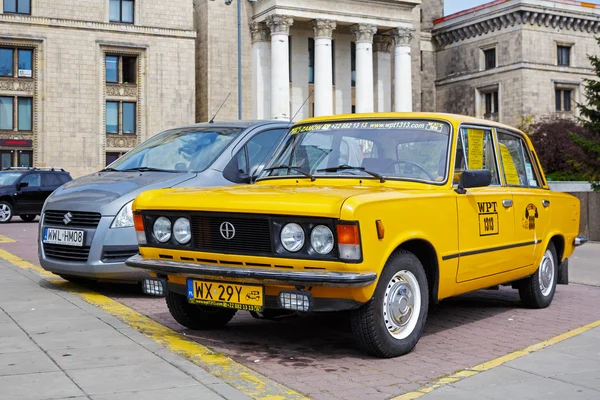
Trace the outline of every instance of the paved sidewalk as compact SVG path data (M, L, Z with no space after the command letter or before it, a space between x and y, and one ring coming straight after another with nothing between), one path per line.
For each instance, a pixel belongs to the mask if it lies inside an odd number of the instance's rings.
M34 273L20 268L0 259L0 398L13 400L22 399L96 399L100 400L135 399L150 400L155 399L250 399L248 397L192 363L174 354L114 317L44 280Z
M600 327L598 327L507 363L435 390L419 398L425 400L446 400L495 399L504 400L508 399L579 400L600 400Z

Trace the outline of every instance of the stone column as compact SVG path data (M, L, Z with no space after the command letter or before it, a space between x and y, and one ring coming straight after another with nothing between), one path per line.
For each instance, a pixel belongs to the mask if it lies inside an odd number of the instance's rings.
M270 33L265 23L255 22L251 26L252 48L252 90L253 94L252 111L252 115L254 119L267 119L271 118L271 106L270 102L271 82L271 57L269 45Z
M314 20L312 24L314 32L315 55L314 88L314 95L315 109L314 116L333 115L333 81L332 46L332 35L333 31L336 27L336 22L331 20Z
M356 85L355 89L356 109L356 113L366 113L373 112L374 108L373 95L373 55L372 51L373 41L373 37L377 30L376 26L368 24L356 24L351 27L351 31L355 35L356 41Z
M410 42L414 36L413 32L416 31L412 28L397 28L393 30L392 36L395 42L395 50L394 54L395 60L395 67L394 76L395 86L394 90L395 104L394 110L397 112L408 112L412 111L412 79L411 56L411 51Z
M392 85L391 72L391 58L392 38L389 36L376 35L374 38L374 69L375 73L374 96L374 110L377 112L391 112L391 89Z
M289 62L289 30L293 23L293 19L288 16L274 14L268 17L266 21L271 33L271 118L276 119L290 120L290 85Z

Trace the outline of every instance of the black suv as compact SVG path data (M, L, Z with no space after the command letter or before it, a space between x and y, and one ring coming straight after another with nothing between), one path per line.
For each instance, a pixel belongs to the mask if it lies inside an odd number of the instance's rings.
M0 171L0 223L6 223L11 221L13 215L19 215L23 221L30 222L34 220L36 216L40 214L44 203L47 197L60 186L67 182L72 180L70 174L62 169L48 168L11 168Z

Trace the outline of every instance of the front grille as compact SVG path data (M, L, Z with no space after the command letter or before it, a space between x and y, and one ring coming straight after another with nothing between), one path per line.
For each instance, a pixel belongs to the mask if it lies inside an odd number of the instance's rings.
M64 223L65 216L69 211L46 210L44 218L44 223L50 225L55 225L73 227L86 227L95 228L99 223L101 218L101 214L89 212L80 212L70 211L71 216L71 221L67 224Z
M219 252L233 254L257 254L270 255L273 253L270 229L270 223L268 217L264 216L248 217L230 216L226 214L221 215L217 214L198 214L192 216L191 226L192 224L193 245L196 250L211 252ZM229 222L235 229L235 235L232 239L228 240L222 236L220 228L224 222Z
M59 260L70 261L78 261L87 262L90 250L90 246L84 246L80 247L74 246L60 245L44 243L43 246L46 257Z
M132 256L138 254L138 246L106 246L103 248L102 259L103 262L123 262Z

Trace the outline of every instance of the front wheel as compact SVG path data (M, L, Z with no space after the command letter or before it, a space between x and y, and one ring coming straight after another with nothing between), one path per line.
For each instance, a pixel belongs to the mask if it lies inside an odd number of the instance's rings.
M35 220L36 216L35 214L27 214L23 215L18 216L25 222L31 222Z
M534 274L520 282L519 289L519 294L522 302L526 307L539 309L548 307L552 302L555 292L557 282L558 268L557 254L554 244L550 242L544 254L537 270Z
M233 317L237 310L233 309L197 305L189 303L186 296L168 291L166 298L166 303L171 314L178 323L190 329L199 330L220 328L226 325Z
M409 353L414 348L421 336L427 316L429 300L428 283L424 269L418 258L414 254L401 250L394 253L387 262L381 275L373 297L365 304L353 312L351 319L353 333L360 349L365 352L374 356L386 358L396 357Z
M13 209L10 203L4 201L0 201L0 223L7 223L11 221L13 214Z

